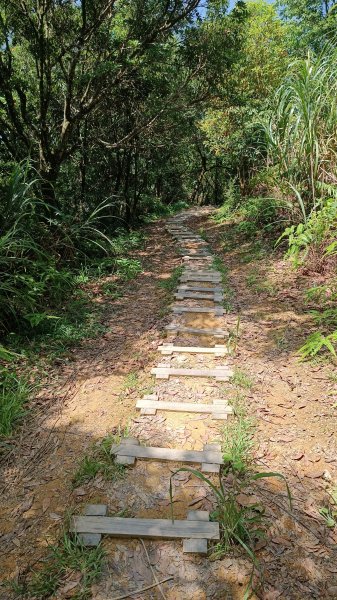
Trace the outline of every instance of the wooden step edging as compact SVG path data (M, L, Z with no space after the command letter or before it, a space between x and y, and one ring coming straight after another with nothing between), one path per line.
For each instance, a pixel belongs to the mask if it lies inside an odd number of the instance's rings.
M136 459L143 459L161 461L167 461L198 464L201 464L201 470L204 472L215 473L219 473L220 467L223 463L223 459L221 451L221 446L218 444L206 444L202 451L183 450L168 448L141 446L136 438L123 438L120 444L111 448L111 453L115 458L115 463L130 466L135 464Z
M209 313L214 315L215 316L222 316L226 313L224 308L220 306L210 307L187 307L178 305L174 305L172 308L172 312L175 314L190 313Z
M141 414L146 415L156 415L157 410L192 413L209 414L213 420L226 420L228 415L229 414L233 414L233 408L227 404L222 400L215 399L212 404L201 404L189 402L178 402L159 400L155 393L143 397L143 399L137 401L136 408L141 410Z
M175 346L172 344L163 344L157 348L163 355L171 355L174 353L190 353L214 354L215 357L220 357L224 356L228 354L228 350L226 346L222 345L215 345L214 347L182 346Z
M197 328L187 327L177 324L172 324L165 327L168 332L175 333L190 333L195 335L199 335L212 336L219 338L223 338L229 334L225 331L220 329L201 329Z
M193 292L187 291L182 291L174 294L174 298L178 300L191 299L197 299L208 300L220 303L224 301L224 295L221 293L216 292L212 294L212 293Z
M197 275L199 274L192 275L194 274L184 275L184 274L180 277L179 281L180 283L195 282L217 283L221 283L222 282L221 277L217 276L209 275Z
M186 254L188 255L181 257L188 262L192 260L202 260L211 261L213 260L213 256L210 254L195 255L190 255Z
M219 286L213 287L203 287L199 285L194 285L189 282L185 283L180 283L178 286L177 291L178 293L182 291L194 292L198 292L213 293L219 294L223 293L223 288Z
M98 536L100 537L104 534L120 538L165 539L182 539L186 541L183 547L183 552L207 553L207 540L219 540L220 536L219 523L209 521L209 513L206 511L189 511L186 520L152 519L147 519L99 516L101 515L93 516L86 515L73 517L70 530L85 539L89 536ZM107 508L105 505L93 505L97 507L101 506L106 512ZM89 505L86 509L91 509Z
M228 381L233 374L233 371L228 367L217 367L213 369L204 369L190 368L192 369L184 368L178 368L163 366L159 366L151 369L151 374L156 376L156 379L169 379L170 376L177 377L203 377L205 378L210 377L214 377L216 381Z

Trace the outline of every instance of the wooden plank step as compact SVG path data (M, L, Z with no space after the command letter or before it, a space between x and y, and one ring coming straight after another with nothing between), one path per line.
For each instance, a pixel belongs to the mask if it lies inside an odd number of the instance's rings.
M217 357L225 356L229 352L225 345L216 345L212 347L175 346L172 344L164 344L158 347L158 349L163 355L171 355L174 353L194 353L213 354Z
M198 281L199 276L201 278L200 281L209 281L209 277L212 280L216 279L217 281L221 281L221 275L220 275L214 271L212 271L205 269L199 269L189 270L185 269L185 270L181 276L180 275L180 280L184 279L188 280L190 279L194 281Z
M207 262L207 266L211 266L210 265L212 261L212 255L207 251L201 253L193 252L189 252L185 250L186 251L180 252L182 259L189 267L190 268L200 268L201 265L197 265L197 264L189 261L193 260L200 262L204 260L208 261Z
M192 269L185 269L181 277L185 277L187 278L199 276L206 277L219 277L221 280L221 275L218 271L207 269L201 269L197 268L197 269L190 270Z
M213 369L202 369L192 368L190 369L161 366L157 366L151 370L151 374L155 375L157 379L169 379L170 376L197 377L214 377L218 381L228 381L233 374L233 371L228 367L217 367Z
M186 402L176 402L159 400L153 395L148 397L146 396L142 399L137 401L136 408L141 410L141 414L155 415L157 410L161 410L165 411L207 414L211 415L211 418L215 420L226 420L228 415L233 413L233 408L222 401L215 401L211 404L202 404Z
M197 335L213 335L216 337L223 338L229 334L225 331L220 329L202 329L189 327L185 327L181 325L174 325L172 324L165 327L166 330L170 332L174 332L189 333Z
M210 293L193 292L185 291L181 291L183 292L178 292L174 294L175 299L179 300L190 299L199 299L210 300L216 302L223 302L224 298L224 294L223 293L215 292L214 294Z
M194 242L199 243L197 242L205 243L205 240L197 236L195 236L191 234L179 233L174 233L176 234L172 234L174 238L180 241L189 242Z
M182 450L178 449L155 447L149 447L127 443L127 438L124 438L119 445L111 447L111 454L116 457L114 461L118 464L135 464L136 459L141 459L190 463L201 463L203 472L219 472L223 461L220 445L216 444L213 445L207 444L202 451ZM125 463L125 459L132 459L132 463L128 460ZM203 467L205 464L205 470Z
M221 277L208 275L201 275L195 274L197 275L183 275L179 278L181 283L192 282L196 282L217 283L221 283Z
M172 306L172 310L174 314L189 313L208 313L213 314L216 316L222 316L226 313L224 308L219 306L213 307L188 307L177 305Z
M200 244L200 246L206 246L210 245L202 239L194 236L186 236L179 234L177 234L173 236L176 240L186 245L191 244Z
M189 283L183 283L178 286L177 291L184 291L182 290L193 292L208 292L221 293L223 292L223 288L219 286L213 287L205 287L192 285Z
M85 546L89 547L93 547L98 546L101 541L102 535L99 533L94 533L84 532L78 534L78 538L81 543ZM87 516L107 516L107 505L99 504L95 504L93 505L86 505L83 513Z
M200 540L213 540L220 540L219 523L209 521L209 514L204 511L189 511L187 520L151 519L128 518L118 517L96 516L74 516L71 523L70 531L80 534L107 534L116 537L124 538L161 539L184 539L190 542L184 549L185 552L205 552L205 544L200 545ZM199 541L194 547L191 540ZM206 513L198 516L198 512Z
M183 553L192 553L207 554L208 546L206 539L183 539ZM198 520L203 521L209 521L209 513L206 511L188 511L187 518L189 520L197 519L195 515L193 517L193 512L198 513Z
M206 254L198 255L194 254L190 255L189 254L185 255L182 257L184 261L188 262L191 261L203 261L203 260L207 261L211 261L214 259L213 258L210 254L204 253Z

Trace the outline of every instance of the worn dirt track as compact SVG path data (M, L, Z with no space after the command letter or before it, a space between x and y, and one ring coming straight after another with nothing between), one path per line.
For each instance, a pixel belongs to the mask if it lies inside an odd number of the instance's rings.
M151 419L136 415L135 402L154 384L149 370L160 360L155 348L165 335L164 327L171 319L163 310L165 293L157 285L159 280L168 276L180 262L173 239L163 231L162 222L149 227L146 249L139 254L145 271L130 284L123 298L107 304L106 319L110 329L103 337L86 342L74 354L74 360L51 373L48 387L39 393L36 416L28 420L22 431L22 441L4 464L2 474L5 489L1 511L1 560L4 579L20 575L44 558L46 543L56 540L60 525L68 509L74 506L80 511L87 502L107 503L111 512L127 509L131 517L165 517L169 516L168 465L140 461L122 480L107 482L98 476L94 481L73 490L71 480L79 460L89 446L120 426L130 424L132 433L151 444L199 449L206 440L206 428L216 440L219 434L219 426L203 418L160 413ZM336 427L336 385L331 379L331 365L312 366L298 362L295 352L307 321L301 310L301 282L277 257L264 262L263 271L277 291L255 293L247 283L247 275L258 266L241 262L239 252L222 253L221 242L225 227L216 225L210 220L208 210L192 215L187 225L196 231L202 227L213 248L229 268L229 280L234 292L232 313L224 317L223 323L234 328L237 314L241 314L240 341L232 363L252 376L255 385L246 394L246 401L257 424L256 460L262 470L276 470L287 476L294 496L295 518L289 514L283 485L269 481L248 492L262 501L270 518L266 544L261 546L258 556L264 571L265 586L259 597L269 600L337 598L336 533L326 528L318 510L324 504L337 476ZM127 591L151 584L153 580L152 566L159 580L172 576L163 589L168 600L242 599L250 571L250 563L238 552L214 563L205 558L183 555L180 542L146 542L149 561L139 540L104 539L107 561L103 577L93 590L95 600L109 600ZM209 490L189 474L181 472L175 479L175 515L184 517L188 508L211 510L215 500ZM196 401L218 394L223 385L192 379L157 383L159 393ZM213 366L220 363L208 356L188 359L188 363L178 360L177 366ZM125 376L131 372L138 372L139 380L135 389L124 389ZM143 594L131 596L137 600L161 598L160 591L155 588ZM214 323L209 317L192 316L188 323L194 326ZM0 597L6 600L11 596L6 588ZM175 343L186 342L186 338L176 338ZM225 392L229 395L234 392L228 385Z

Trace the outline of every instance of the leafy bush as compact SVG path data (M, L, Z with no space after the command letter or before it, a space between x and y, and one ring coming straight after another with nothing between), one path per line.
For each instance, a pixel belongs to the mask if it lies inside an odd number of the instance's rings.
M300 347L298 351L303 360L314 357L323 350L328 350L333 357L337 357L335 348L337 340L337 311L336 307L337 291L337 282L334 280L324 285L314 287L307 290L306 296L307 302L314 302L318 304L319 308L310 311L316 325L321 329L312 333L306 340L304 344Z
M331 198L322 203L317 209L312 211L308 219L304 222L286 228L277 241L279 243L286 238L288 245L287 256L292 259L296 266L304 262L307 257L309 252L319 254L320 262L324 262L327 256L331 255L335 252L336 244L335 240L337 233L337 199Z
M240 192L238 186L234 179L230 179L227 184L226 188L224 192L224 200L222 205L216 212L213 218L216 222L220 223L227 219L231 217L237 208L240 202Z
M75 285L70 266L76 264L77 256L83 256L88 249L103 252L110 244L108 237L97 228L104 216L105 205L101 205L88 215L84 216L82 222L74 220L49 206L38 199L39 181L28 161L16 166L2 189L0 221L0 334L9 331L12 327L21 325L24 319L36 312L42 312L46 305L58 306Z
M107 234L105 221L109 211L109 204L103 202L93 210L83 211L81 216L64 213L46 204L39 199L41 181L28 161L15 166L11 174L2 184L0 206L0 335L6 335L12 330L25 331L28 322L32 328L43 324L48 330L60 330L64 324L61 317L59 324L46 322L54 317L48 312L56 313L59 317L59 309L78 285L87 281L90 276L116 272L121 279L130 280L143 270L139 261L124 256L129 252L142 244L144 237L141 233L116 229L112 240Z
M142 272L142 265L138 259L124 258L117 258L115 262L116 273L121 279L126 280L130 280L132 279Z

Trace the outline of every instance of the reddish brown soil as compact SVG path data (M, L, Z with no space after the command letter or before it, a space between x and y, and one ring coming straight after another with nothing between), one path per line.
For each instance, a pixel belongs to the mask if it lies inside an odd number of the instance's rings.
M153 353L161 336L161 330L168 318L164 316L165 292L157 285L160 280L166 278L179 263L172 238L163 232L162 224L158 222L148 228L146 249L137 253L144 267L143 273L125 287L124 297L112 302L106 297L97 296L96 301L104 303L104 323L108 328L106 333L94 340L88 340L72 352L72 361L50 371L47 383L32 403L34 418L27 419L19 434L19 438L13 450L2 460L1 483L2 492L1 511L1 580L20 578L32 566L36 567L45 556L45 547L58 536L60 525L67 511L75 505L97 498L104 503L107 499L97 488L73 490L71 481L79 461L94 442L128 423L135 412L135 398L152 382L148 372L153 365ZM138 374L137 390L125 388L125 378L131 371ZM6 600L10 597L9 589L5 589L0 597Z
M297 351L312 328L312 323L305 310L304 291L323 280L319 274L304 276L295 271L287 261L274 254L262 260L253 260L252 245L244 245L239 239L231 246L235 248L225 253L222 249L231 225L217 225L210 218L198 217L190 220L189 224L194 230L203 229L214 252L220 256L228 270L229 285L232 289L233 314L240 314L240 338L235 358L236 365L252 377L254 385L247 398L250 413L256 419L258 447L255 455L260 469L281 472L287 477L294 499L293 516L289 515L284 489L266 480L259 487L259 497L263 500L271 518L267 545L258 555L263 565L266 591L263 597L271 599L337 598L337 529L327 529L318 511L329 503L329 492L337 485L337 440L336 436L337 410L334 406L337 398L336 369L332 361L328 360L305 363L299 361Z
M71 483L78 462L92 444L120 426L131 424L131 431L145 443L199 449L204 442L218 439L220 427L209 419L160 413L153 418L136 416L135 402L154 385L149 370L159 362L165 362L156 351L166 323L172 320L165 309L165 292L156 285L160 279L167 277L180 262L173 239L163 232L163 223L149 227L146 248L140 255L145 271L127 286L126 295L114 302L100 298L106 305L105 320L109 332L95 340L87 341L73 353L73 361L52 371L48 384L35 401L39 409L23 428L19 442L3 466L4 491L1 514L1 558L3 579L22 577L31 568L38 568L45 557L47 544L56 539L67 511L75 507L80 513L87 502L107 503L111 514L126 508L131 517L169 517L168 475L178 467L140 461L120 481L106 482L99 476L74 490ZM268 479L245 492L242 502L249 502L253 493L264 503L269 522L266 541L257 552L264 576L264 587L256 598L291 600L337 598L336 531L325 527L318 509L326 504L329 490L336 484L337 468L336 437L336 384L331 380L332 364L300 364L295 353L311 324L303 311L303 290L312 283L305 277L300 277L279 257L247 263L242 262L242 244L234 251L223 253L220 244L227 227L215 225L205 212L198 217L190 217L189 226L195 230L202 227L213 247L229 268L229 280L234 293L232 312L220 321L221 327L234 329L238 312L241 318L239 343L234 358L229 361L253 378L254 386L244 392L250 411L257 423L255 459L261 470L282 472L288 479L294 499L294 512L290 514L284 484ZM214 563L203 557L183 555L180 542L146 542L149 560L140 541L104 539L107 559L103 577L93 588L92 597L98 600L111 600L128 590L153 584L153 569L159 579L172 578L163 588L166 600L242 600L250 572L250 563L239 551ZM175 516L184 518L188 508L212 510L214 499L210 490L188 473L179 473L174 480ZM192 378L157 382L156 391L162 397L182 398L197 402L219 396L224 386ZM201 356L170 362L178 366L214 366L223 360ZM139 600L163 598L158 587L145 593L131 596ZM139 382L134 389L125 389L125 376L131 372L138 372ZM248 284L252 273L269 282L262 290ZM211 326L212 318L195 316L192 325ZM8 589L3 589L1 600L12 598ZM226 394L234 393L229 384ZM57 597L66 599L61 590ZM186 343L186 338L174 341Z

